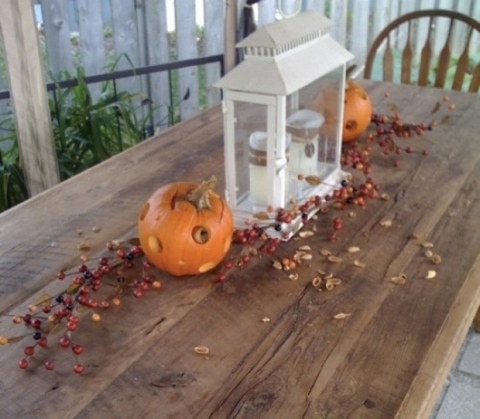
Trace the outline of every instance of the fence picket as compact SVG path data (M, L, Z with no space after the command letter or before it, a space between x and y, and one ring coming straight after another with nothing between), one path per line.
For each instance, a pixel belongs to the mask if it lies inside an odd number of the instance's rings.
M97 0L78 0L78 9L80 36L81 54L81 61L87 75L100 74L104 72L106 64L102 14L101 2ZM92 100L96 100L100 94L100 86L96 84L91 87Z
M67 4L64 0L41 0L41 6L44 22L45 44L48 57L48 69L56 76L59 72L64 71L73 72L74 66L72 57L71 38Z
M177 43L177 59L181 60L198 57L197 40L196 14L195 9L195 0L182 0L181 2L177 0L175 4L176 33ZM199 104L198 95L198 70L194 67L190 67L178 70L178 84L179 88L178 93L179 96L177 100L181 101L188 90L190 93L188 100L180 102L180 115L182 121L198 113Z

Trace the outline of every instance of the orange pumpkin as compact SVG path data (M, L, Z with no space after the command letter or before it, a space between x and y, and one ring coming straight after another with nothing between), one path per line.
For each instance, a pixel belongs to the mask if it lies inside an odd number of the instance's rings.
M357 139L360 135L364 133L370 123L373 110L372 102L364 89L356 83L349 80L345 89L343 126L342 137L343 142L349 142Z
M148 260L158 268L176 276L201 274L210 270L217 266L230 248L233 231L233 216L231 210L223 199L212 190L217 180L213 177L208 181L203 182L199 185L182 182L169 184L156 191L143 206L139 214L138 229L140 244Z

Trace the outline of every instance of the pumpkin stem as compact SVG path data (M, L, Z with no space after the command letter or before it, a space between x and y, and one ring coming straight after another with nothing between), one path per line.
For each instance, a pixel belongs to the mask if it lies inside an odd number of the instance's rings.
M182 198L195 206L198 211L205 209L211 209L210 201L209 200L209 196L218 181L214 175L209 180L203 181L194 189L185 194L186 195Z

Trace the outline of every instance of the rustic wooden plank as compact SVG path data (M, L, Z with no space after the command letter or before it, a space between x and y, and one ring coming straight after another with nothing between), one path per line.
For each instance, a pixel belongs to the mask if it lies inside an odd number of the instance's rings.
M435 80L434 85L437 87L445 87L446 83L447 74L450 62L451 54L451 50L450 46L452 33L454 24L453 20L450 20L447 36L443 47L438 57L437 68Z
M428 19L428 24L427 30L428 30L425 42L423 45L420 56L420 60L419 73L418 84L422 86L428 86L430 67L432 59L432 36L431 32L428 28L433 24L433 18Z
M401 82L409 85L411 78L412 61L413 50L411 41L412 37L412 28L411 21L409 21L406 26L407 26L407 37L405 45L403 48L401 62L402 62L401 67Z
M82 330L76 337L89 340L81 359L90 366L81 378L69 373L72 361L68 350L58 353L57 371L19 371L16 366L23 344L1 347L0 360L8 374L2 374L0 408L7 417L54 417L59 411L80 417L100 416L177 417L328 417L408 418L427 413L471 318L479 300L480 204L478 198L480 159L477 142L470 141L477 131L475 116L480 112L478 94L448 92L456 108L434 130L421 137L401 140L429 150L428 158L414 152L393 170L388 157L372 156L372 176L381 178L382 190L392 198L387 201L373 200L353 218L333 210L319 216L314 237L282 243L282 254L291 255L302 243L312 246L314 258L297 269L300 278L293 282L286 272L271 269L271 256L254 257L246 268L233 270L225 283L217 283L215 272L197 278L175 279L159 273L164 289L157 294L146 294L140 303L125 297L120 307L102 312L102 322L93 324L82 317ZM91 257L104 255L103 242L114 237L130 237L135 231L138 208L162 182L205 178L214 171L223 185L222 113L218 106L75 177L0 216L0 224L9 241L0 241L0 266L5 267L0 285L0 311L10 313L25 309L31 299L62 286L62 281L51 281L61 262L71 269L78 265L77 228L98 224L102 229L92 239ZM430 121L434 105L446 95L444 90L371 82L365 84L378 113L390 113L393 101L406 122ZM319 292L310 282L319 269L330 271L344 281L335 290ZM443 260L433 281L424 279L424 272L433 266L425 259L420 242L431 241ZM326 242L333 218L341 215L345 226L335 244ZM323 247L344 258L341 264L329 264L319 252ZM390 277L404 272L408 280L403 287L390 283ZM210 347L209 356L199 356L192 349L200 344ZM351 263L355 257L367 263L364 269L355 268ZM341 321L332 318L338 311L352 314ZM228 256L233 260L243 248L234 246ZM362 252L352 255L346 249L355 244ZM380 220L392 219L391 228L381 227ZM131 272L140 275L140 265ZM47 355L39 352L39 362Z
M12 107L14 111L17 136L21 159L28 190L31 195L35 195L59 182L59 175L51 125L47 94L45 88L37 34L32 5L30 0L15 1L11 0L4 3L0 17L0 29L3 40L9 78Z
M190 59L198 57L197 40L197 33L195 7L195 0L185 0L181 2L176 2L175 7L176 37L177 43L176 47L178 60ZM199 112L198 101L198 71L196 67L191 67L178 70L178 90L179 100L182 99L188 90L190 91L189 99L180 104L180 116L182 120L186 120Z
M48 69L55 75L62 71L67 71L72 75L74 69L72 55L72 48L67 3L60 0L41 0L42 13L45 37L45 45L47 53L48 65Z

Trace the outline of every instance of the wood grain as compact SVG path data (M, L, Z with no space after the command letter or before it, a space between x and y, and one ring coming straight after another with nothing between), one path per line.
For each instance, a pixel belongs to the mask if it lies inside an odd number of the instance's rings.
M119 307L102 312L102 321L94 324L84 314L76 338L86 345L80 360L89 366L81 377L70 372L73 360L68 351L55 350L56 371L50 373L39 367L24 372L17 368L24 342L1 347L0 408L5 417L115 417L176 418L180 417L311 418L427 418L480 303L480 206L479 193L480 157L475 116L480 113L480 101L477 94L449 92L454 111L445 104L432 115L432 109L446 94L445 90L364 81L377 112L388 113L393 102L406 122L439 121L439 125L422 136L403 140L417 150L428 149L428 158L418 153L402 156L400 168L392 169L391 158L372 153L372 175L392 199L370 201L365 209L353 208L356 217L347 217L348 211L322 213L315 222L316 233L312 237L281 244L281 255L290 255L301 245L311 245L315 257L297 269L298 281L290 280L288 273L273 269L271 256L255 257L246 268L233 270L224 284L216 282L216 271L196 278L176 279L155 271L164 289L145 294L140 301L125 297ZM0 231L7 240L0 241L0 308L3 314L23 312L28 304L45 293L52 294L65 284L54 279L59 267L74 269L79 262L78 228L91 237L91 257L103 255L106 240L135 236L137 212L147 197L162 184L177 180L200 180L214 174L220 179L219 192L223 187L222 114L218 106L167 131L43 193L20 206L0 215ZM320 291L310 283L319 270L331 272L343 281L334 291ZM341 216L344 224L337 242L329 244L326 239L334 216ZM443 262L434 266L424 257L423 241L432 242ZM0 335L19 333L8 317L1 317ZM341 264L330 264L319 250L327 249L344 259ZM404 286L392 284L390 277L404 273L407 279ZM208 346L209 355L199 355L194 351L195 346ZM424 278L428 269L437 269L437 277L431 281ZM233 260L240 250L235 245L227 257ZM353 266L354 258L366 263L364 269ZM332 317L341 312L351 315L338 321ZM362 249L354 255L347 252L351 245ZM379 222L392 219L392 226L386 229ZM39 351L38 363L51 354ZM90 232L93 225L101 226L99 233Z

